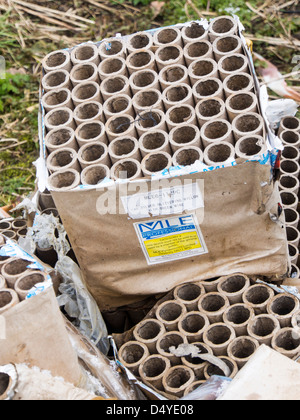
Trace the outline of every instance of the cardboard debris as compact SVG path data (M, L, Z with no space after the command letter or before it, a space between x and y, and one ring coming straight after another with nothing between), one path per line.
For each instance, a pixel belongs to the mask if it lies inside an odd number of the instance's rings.
M247 364L237 375L233 380L226 391L219 399L220 401L231 400L237 401L250 400L256 401L263 400L275 401L282 400L300 400L300 365L266 346L262 345L257 351Z

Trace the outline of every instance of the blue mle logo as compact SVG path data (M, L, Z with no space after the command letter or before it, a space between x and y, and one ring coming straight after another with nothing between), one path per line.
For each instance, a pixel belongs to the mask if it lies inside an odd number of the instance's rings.
M195 229L195 224L192 216L183 216L181 217L154 221L147 223L141 223L137 225L143 238L149 239L163 235L173 234L187 230Z

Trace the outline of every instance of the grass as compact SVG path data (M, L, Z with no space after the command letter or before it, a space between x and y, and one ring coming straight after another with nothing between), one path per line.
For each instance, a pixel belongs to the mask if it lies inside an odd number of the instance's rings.
M150 0L67 0L63 2L57 0L40 2L29 0L39 6L64 12L72 8L78 18L60 22L56 15L51 16L51 23L47 14L34 10L32 15L20 7L10 7L7 0L0 0L0 55L5 56L7 68L6 78L0 81L0 206L15 202L35 188L35 171L32 163L38 158L38 123L37 125L41 60L48 52L65 47L70 47L82 42L90 40L98 41L118 33L127 34L152 28L198 19L202 17L210 18L218 15L236 13L244 24L247 33L261 39L274 36L290 42L294 39L300 40L300 15L292 13L298 2L290 3L286 7L283 0L275 1L268 0L250 1L238 0L167 0L163 3L154 3L155 8ZM299 48L282 48L263 41L254 42L254 49L266 58L272 61L283 73L290 73L295 66L292 62L294 55L300 55ZM299 79L288 83L299 86ZM281 5L285 5L284 10L279 9ZM79 20L83 18L88 21Z

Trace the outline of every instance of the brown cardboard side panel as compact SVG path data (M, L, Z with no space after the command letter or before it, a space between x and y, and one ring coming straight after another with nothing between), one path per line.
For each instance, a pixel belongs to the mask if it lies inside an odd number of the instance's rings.
M261 275L271 278L280 279L288 270L288 254L286 236L283 227L284 219L276 223L271 220L270 213L277 213L277 204L280 200L279 192L270 181L270 167L254 162L250 162L233 167L177 178L182 181L186 179L204 180L204 218L202 222L203 208L193 211L197 218L209 252L203 255L157 265L148 265L134 228L135 220L130 219L127 214L115 214L114 203L125 193L118 191L115 201L115 187L88 191L54 192L53 196L83 273L87 285L102 311L141 301L149 296L161 293L166 293L179 284L207 279L240 272L250 275ZM111 202L108 214L100 215L97 209L100 199L103 203L103 197ZM158 218L149 218L150 221ZM153 189L157 187L154 182Z
M32 367L36 366L43 370L50 370L53 376L63 377L66 381L76 385L80 384L82 374L78 361L77 355L73 349L67 333L63 317L59 309L53 289L51 288L44 292L28 300L22 302L9 310L2 315L5 319L6 327L6 340L0 340L0 366L11 363L20 364L25 363Z

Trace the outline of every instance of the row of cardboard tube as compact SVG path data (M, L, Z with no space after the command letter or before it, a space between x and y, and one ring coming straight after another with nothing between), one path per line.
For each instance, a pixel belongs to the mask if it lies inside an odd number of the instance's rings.
M174 289L172 297L155 307L155 315L142 321L134 328L131 341L126 342L119 350L119 358L122 364L129 369L146 384L161 392L177 397L181 397L197 387L214 374L225 375L218 366L201 359L201 354L209 354L217 357L226 364L230 371L229 377L233 378L255 352L259 345L264 344L271 347L290 358L295 359L300 355L300 336L298 324L300 313L299 300L291 294L276 294L273 289L264 283L253 284L248 277L242 274L235 274L210 281L181 285ZM190 344L199 349L199 355L193 358L188 351L180 357L172 348L178 348L182 345L188 346Z
M290 277L297 280L300 276L299 263L299 245L300 241L299 222L299 187L300 167L299 163L300 159L300 142L298 138L300 131L300 119L294 116L290 116L282 119L279 130L279 135L283 143L284 147L281 154L280 168L279 187L282 204L285 215L285 225L286 229L291 267ZM285 141L287 139L290 141Z
M39 270L35 270L28 268L29 262L20 258L14 258L7 256L0 256L0 314L3 313L25 299L29 292L36 284L45 282L47 279L47 274ZM0 232L0 249L5 243L5 239Z

